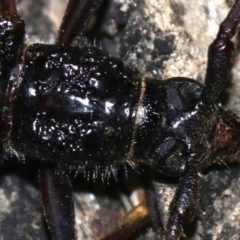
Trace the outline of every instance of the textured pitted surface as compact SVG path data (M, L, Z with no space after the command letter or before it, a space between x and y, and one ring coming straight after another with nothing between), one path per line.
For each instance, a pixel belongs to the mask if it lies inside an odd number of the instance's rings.
M140 75L138 71L134 71L124 67L123 62L116 58L109 56L96 47L80 47L57 46L34 44L25 51L25 57L22 71L17 82L21 82L13 97L14 102L12 136L10 142L12 148L20 152L27 152L28 156L39 158L59 164L64 163L71 163L76 168L83 166L91 168L103 168L109 165L114 165L113 161L121 163L129 150L136 113L136 106L138 102L140 93ZM48 149L52 152L46 157Z

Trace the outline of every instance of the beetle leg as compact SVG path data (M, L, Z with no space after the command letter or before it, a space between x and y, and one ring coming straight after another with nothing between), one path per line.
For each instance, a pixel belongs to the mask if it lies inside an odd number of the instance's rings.
M56 41L57 44L63 44L70 45L77 34L82 33L84 29L86 24L89 20L93 14L95 9L96 9L101 2L101 0L69 0L67 8L59 30L59 35L57 40Z
M226 18L220 25L218 33L216 38L213 42L209 47L208 54L208 61L205 82L201 98L202 103L207 106L216 103L223 88L232 68L234 60L234 44L229 40L237 33L237 27L240 21L240 0L236 0L234 4Z
M43 208L46 220L51 233L52 239L62 240L71 239L71 240L75 239L75 235L74 226L75 222L74 215L74 207L72 193L72 188L70 179L67 174L62 175L55 172L55 169L40 169L40 187L42 199Z
M0 30L1 28L0 41L1 45L0 46L0 70L1 84L4 80L6 83L10 76L10 72L15 65L17 61L17 56L18 52L23 44L25 32L25 26L24 22L20 17L17 12L16 5L15 1L11 0L0 0Z
M195 215L197 211L199 204L199 173L198 162L196 156L192 155L186 162L185 173L180 179L179 185L173 200L170 205L170 216L166 228L166 240L177 240L183 234L182 229L182 224L191 221Z
M17 61L18 57L18 53L23 46L25 31L25 26L24 22L17 13L16 4L14 0L1 0L0 3L0 57L0 100L1 98L0 107L0 138L2 141L7 139L11 131L12 123L12 117L9 108L5 106L7 105L7 100L4 100L7 94L6 89L9 84L9 80L13 67L16 66ZM1 147L1 153L3 150L1 145Z

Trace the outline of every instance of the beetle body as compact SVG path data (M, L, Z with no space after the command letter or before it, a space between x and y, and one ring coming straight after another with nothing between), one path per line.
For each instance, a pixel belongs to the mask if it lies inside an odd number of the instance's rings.
M217 151L216 141L219 121L228 113L217 106L207 112L201 110L199 104L202 88L200 84L191 79L179 78L169 79L163 82L148 78L132 67L125 66L121 60L110 56L103 51L95 47L77 47L34 44L26 49L22 66L18 66L20 71L12 70L12 81L8 88L7 94L10 112L8 117L12 122L7 124L11 126L5 134L9 137L4 140L5 151L10 153L15 152L17 156L43 161L66 166L71 169L94 170L109 170L108 166L115 168L127 162L132 166L142 163L154 168L166 175L180 176L184 171L187 152L191 150L205 156L200 160L205 164L209 165L218 158L211 156ZM237 124L234 129L240 129ZM238 145L238 141L233 144Z
M169 219L163 232L167 240L176 240L183 236L182 224L192 220L197 212L200 196L199 186L201 169L226 158L238 159L240 143L239 134L240 129L239 116L219 107L219 96L232 67L234 58L234 45L230 40L236 32L237 25L240 21L240 0L236 1L229 14L220 26L217 37L209 47L207 72L204 85L183 77L168 79L162 82L148 77L131 67L125 65L120 59L112 57L96 47L83 45L71 46L78 24L82 29L91 12L99 4L100 0L70 0L69 4L55 45L32 44L26 48L23 42L24 24L17 16L15 2L2 0L1 41L0 49L3 56L0 60L1 73L0 134L2 143L1 152L3 161L11 160L13 155L23 161L37 161L40 165L39 173L40 187L44 212L52 238L58 240L75 239L74 224L74 210L70 174L68 170L92 171L94 177L101 172L101 177L116 169L121 165L128 164L135 168L143 164L167 176L179 177L179 184L169 210ZM115 240L120 236L126 236L124 228L128 225L128 219L125 225L107 239ZM55 172L59 168L67 173L61 175ZM135 217L129 223L133 225L139 217ZM161 206L156 200L156 212ZM77 14L76 19L71 17Z

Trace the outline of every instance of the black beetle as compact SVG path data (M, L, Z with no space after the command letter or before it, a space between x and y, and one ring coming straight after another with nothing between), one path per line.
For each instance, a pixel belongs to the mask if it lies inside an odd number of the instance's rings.
M65 211L61 212L62 203L72 205L70 194L71 190L68 177L64 180L54 173L55 164L71 170L82 168L88 170L104 171L110 166L117 167L125 162L131 165L146 164L167 176L180 176L180 185L171 207L169 220L166 233L167 239L175 239L182 234L180 228L183 221L191 219L195 214L198 203L198 174L201 168L223 159L231 156L238 158L238 137L239 124L237 116L220 108L217 103L219 95L223 87L223 82L231 69L233 58L233 49L228 40L235 33L236 23L231 26L233 34L225 36L228 31L221 30L217 40L210 49L209 65L206 80L204 87L192 80L184 78L170 79L162 83L142 76L138 71L124 66L120 60L110 57L95 47L77 47L32 45L24 51L24 65L12 70L11 54L5 53L7 64L3 60L2 67L2 79L7 79L11 75L11 82L6 86L2 83L1 93L7 96L1 107L2 111L1 125L2 129L3 155L4 160L9 155L14 155L21 160L28 158L40 160L46 162L40 171L41 179L43 202L52 234L58 239L73 238L73 222L70 218L73 214L70 208L65 206ZM49 193L57 189L45 190L51 186L51 181L59 187L64 187L64 197L59 191L55 191L61 204L54 202L54 197ZM56 221L62 218L68 219L68 229L65 225L66 221L58 223L52 223L52 217L56 217ZM58 212L49 210L49 200L53 200L52 207L59 207ZM230 25L234 22L230 16L225 23ZM69 44L59 37L58 44ZM63 224L66 235L61 232L61 224ZM65 201L65 193L71 200ZM114 87L111 79L115 80ZM233 12L234 18L238 15ZM118 82L119 88L115 89Z

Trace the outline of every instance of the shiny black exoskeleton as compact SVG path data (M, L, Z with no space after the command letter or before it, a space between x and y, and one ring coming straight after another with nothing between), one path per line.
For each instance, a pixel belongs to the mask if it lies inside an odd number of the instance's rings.
M230 40L236 32L237 25L240 21L240 0L236 1L229 14L220 26L219 33L209 48L208 66L204 86L193 80L181 77L160 81L148 78L135 69L124 65L120 59L112 57L96 47L83 45L77 46L69 46L73 39L78 25L81 31L88 17L100 1L74 0L70 2L55 45L34 44L24 48L24 23L17 15L15 2L1 0L0 38L1 110L0 127L2 155L3 161L15 157L22 161L40 161L42 166L39 171L42 199L45 216L53 239L75 239L74 226L74 212L71 185L69 174L59 175L54 172L56 167L65 169L98 172L106 172L126 163L137 168L144 164L164 175L180 177L179 186L170 207L170 217L165 230L166 239L179 239L183 234L181 228L182 224L191 220L196 215L199 199L199 174L202 168L229 158L239 159L240 137L240 124L239 117L233 113L224 109L219 106L219 96L232 67L234 56L234 46ZM120 228L118 232L112 234L110 239L119 239L124 230Z
M137 71L124 67L123 63L119 60L108 56L99 49L92 47L51 46L36 44L27 48L24 57L23 69L18 77L19 84L13 95L13 113L12 132L10 138L11 146L19 152L23 152L28 156L34 157L59 164L69 164L76 167L82 166L93 169L121 163L124 157L128 153L132 137L136 111L140 93L140 75ZM49 152L48 157L45 152Z

